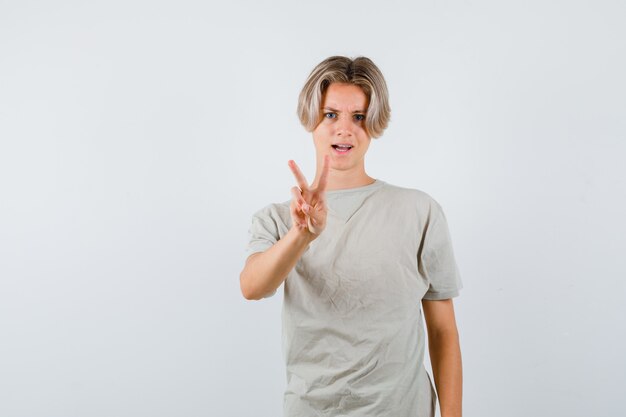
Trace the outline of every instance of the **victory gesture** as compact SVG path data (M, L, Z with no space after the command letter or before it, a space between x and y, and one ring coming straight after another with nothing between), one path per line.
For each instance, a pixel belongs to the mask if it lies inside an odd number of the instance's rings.
M323 162L322 171L316 188L310 188L304 176L294 161L290 160L288 164L292 171L296 179L298 186L294 186L291 190L293 197L290 208L293 226L301 230L308 230L316 238L324 229L326 225L327 207L325 197L325 191L330 167L329 160L329 156L325 154Z

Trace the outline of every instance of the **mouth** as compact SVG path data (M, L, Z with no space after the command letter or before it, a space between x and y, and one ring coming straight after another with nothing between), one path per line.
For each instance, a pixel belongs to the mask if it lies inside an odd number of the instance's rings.
M334 154L344 155L349 153L353 147L352 145L344 144L334 144L336 145L331 145L334 150Z

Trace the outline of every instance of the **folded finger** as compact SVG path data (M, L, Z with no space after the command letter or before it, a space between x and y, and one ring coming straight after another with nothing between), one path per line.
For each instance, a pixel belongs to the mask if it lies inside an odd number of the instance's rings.
M297 205L300 210L305 203L304 197L303 199L300 189L295 186L291 188L291 191L293 198Z

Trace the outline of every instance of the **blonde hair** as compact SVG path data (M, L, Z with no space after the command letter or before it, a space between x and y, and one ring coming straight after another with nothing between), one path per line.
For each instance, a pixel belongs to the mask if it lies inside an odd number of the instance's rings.
M365 129L372 138L379 138L388 125L390 118L390 110L387 86L384 78L378 67L368 58L360 56L354 59L342 56L332 56L319 63L312 71L306 81L300 93L297 110L298 117L305 129L309 132L313 131L322 120L322 104L324 95L330 83L347 83L355 85L362 89L368 100L368 107L365 117Z

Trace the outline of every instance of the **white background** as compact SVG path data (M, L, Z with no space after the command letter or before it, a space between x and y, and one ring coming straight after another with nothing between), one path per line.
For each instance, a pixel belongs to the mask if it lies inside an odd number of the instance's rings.
M620 1L281 1L122 1L77 2L0 1L0 416L281 416L285 373L280 341L282 286L274 298L247 302L238 288L252 213L268 203L287 200L294 180L286 161L294 158L310 181L314 175L314 146L295 115L298 94L310 70L328 55L368 56L383 70L390 90L392 121L384 136L372 142L366 160L367 174L393 184L422 189L442 204L449 223L464 288L455 305L463 355L465 416L625 416L626 222L626 59L625 4Z

